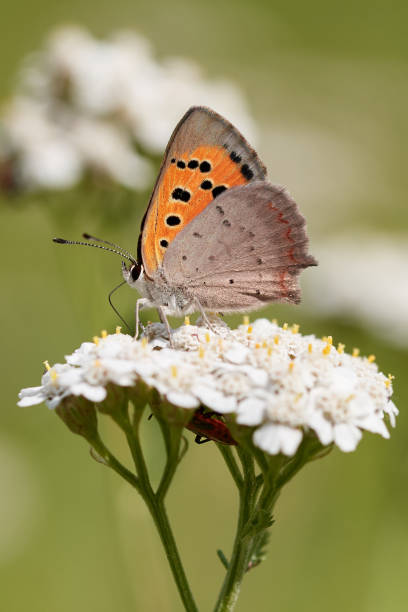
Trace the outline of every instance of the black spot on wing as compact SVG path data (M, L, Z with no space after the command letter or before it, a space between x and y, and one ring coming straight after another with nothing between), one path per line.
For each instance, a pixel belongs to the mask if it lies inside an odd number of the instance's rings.
M201 183L200 188L204 190L209 190L212 188L213 184L211 180L205 180Z
M206 173L210 171L211 169L211 164L207 160L200 162L200 170L202 173Z
M253 171L249 168L248 164L243 164L241 167L241 173L247 180L251 180L252 179L254 175Z
M187 202L190 200L191 196L190 192L180 187L178 187L173 190L172 194L172 198L175 200L179 200L183 202Z
M181 218L177 215L169 215L166 219L166 224L169 226L176 226L180 224L181 222Z
M242 162L241 161L241 156L236 153L233 150L230 154L230 158L233 162L238 163Z
M199 165L199 161L195 159L193 159L189 161L187 165L189 169L196 169Z
M177 160L177 167L181 169L185 169L186 165L184 161L183 160L179 160L178 162Z
M213 198L215 198L226 190L228 188L223 185L221 185L216 187L212 190L212 191Z

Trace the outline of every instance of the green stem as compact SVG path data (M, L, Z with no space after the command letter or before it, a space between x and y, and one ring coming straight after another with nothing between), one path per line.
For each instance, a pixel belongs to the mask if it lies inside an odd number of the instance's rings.
M243 484L243 480L241 472L238 466L233 453L231 447L221 443L217 443L217 446L222 455L229 470L239 490Z
M156 494L151 484L139 436L139 427L143 411L135 408L132 421L130 423L127 405L115 419L125 434L130 449L138 477L134 476L130 481L125 472L116 470L131 484L136 487L146 503L157 529L167 557L170 567L186 612L198 612L184 570L164 504L164 498L179 462L179 452L182 428L167 427L167 423L162 425L162 431L166 446L167 462Z
M124 414L124 419L117 423L122 427L126 437L141 485L144 491L150 495L153 495L153 490L151 485L149 476L140 441L139 428L143 411L135 408L132 425L129 420L128 410Z
M117 460L115 456L109 451L102 441L99 436L98 436L88 440L93 448L108 466L121 476L125 480L130 484L140 493L142 492L139 481L136 475L131 472Z
M238 452L242 465L244 476L243 483L239 490L239 513L236 532L233 549L227 572L224 581L214 612L229 612L233 610L237 601L240 591L242 580L247 569L249 556L252 546L252 542L253 538L249 535L243 536L244 530L252 514L257 487L252 456L242 449L238 448Z
M180 445L182 433L182 427L169 427L165 421L159 420L159 423L163 433L163 436L166 442L166 450L167 458L166 463L160 483L156 493L156 498L159 500L163 500L168 490L178 466L180 454Z
M173 534L171 528L163 501L158 500L154 494L152 497L144 497L159 534L175 581L186 612L198 612L198 609L193 598L184 570Z

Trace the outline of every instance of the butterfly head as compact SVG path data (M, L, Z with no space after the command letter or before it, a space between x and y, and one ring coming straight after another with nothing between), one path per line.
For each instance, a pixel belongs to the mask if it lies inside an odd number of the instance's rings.
M144 273L144 269L142 264L134 260L128 267L124 261L122 261L122 274L125 281L132 287L137 287L138 282L143 280Z

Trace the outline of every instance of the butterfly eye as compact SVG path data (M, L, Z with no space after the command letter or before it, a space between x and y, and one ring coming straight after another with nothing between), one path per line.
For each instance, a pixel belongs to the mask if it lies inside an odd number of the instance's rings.
M135 264L130 267L130 275L133 281L134 281L138 280L141 275L142 271L142 265L138 263Z

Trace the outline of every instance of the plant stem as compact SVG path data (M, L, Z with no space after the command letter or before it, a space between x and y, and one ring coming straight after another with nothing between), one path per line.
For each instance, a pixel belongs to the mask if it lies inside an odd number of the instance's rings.
M253 509L257 486L254 470L253 459L247 452L242 449L237 449L241 460L244 476L241 486L239 488L239 512L236 532L233 549L229 565L219 597L213 612L229 612L233 610L238 598L243 577L247 569L250 552L252 548L252 542L253 538L249 535L243 535L244 529L247 524Z
M93 438L88 440L91 444L92 448L96 451L106 465L115 471L119 475L136 489L141 494L141 490L138 478L129 470L119 462L116 458L107 448L102 441L99 436L94 436Z
M232 449L228 446L221 443L217 443L217 446L222 455L229 470L239 490L243 484L243 480L241 472L238 466L233 453Z
M158 500L155 495L151 498L144 497L161 539L172 573L185 608L186 612L199 612L195 603L188 583L171 528L163 501Z
M130 421L127 406L116 417L116 422L122 429L126 437L136 469L137 477L133 475L133 480L128 478L128 474L122 471L127 469L116 469L118 461L110 454L113 459L112 467L131 484L137 488L148 508L158 531L162 543L176 584L186 612L197 612L197 607L195 603L188 583L167 514L164 503L164 497L173 478L179 461L179 453L182 428L168 427L166 423L160 422L166 448L167 460L157 492L153 490L150 479L140 440L139 427L143 411L136 408L133 415L132 424Z
M180 449L180 445L182 433L182 427L168 427L167 423L160 420L159 423L162 430L164 439L167 441L166 446L167 459L160 483L156 493L156 498L159 500L163 500L172 481L179 462Z

